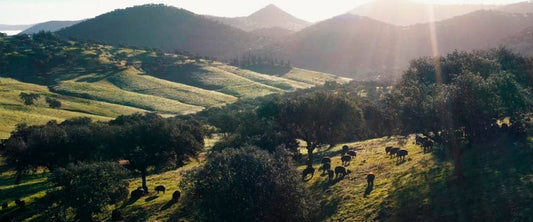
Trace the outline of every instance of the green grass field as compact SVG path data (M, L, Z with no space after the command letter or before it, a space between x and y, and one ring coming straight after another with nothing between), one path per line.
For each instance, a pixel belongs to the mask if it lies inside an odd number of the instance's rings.
M151 51L94 44L78 44L74 42L59 42L51 55L52 57L71 53L77 55L72 61L51 67L46 78L23 65L15 67L8 73L0 73L0 139L7 138L18 123L35 124L43 124L51 120L63 120L79 116L87 116L97 120L109 120L120 115L138 112L156 112L164 116L173 116L194 113L210 107L217 107L232 103L241 98L252 98L304 88L312 87L316 84L321 84L326 80L337 80L343 82L345 78L338 78L333 75L295 68L285 77L272 76L230 66L220 62L195 59L185 56ZM21 92L32 92L42 95L35 105L25 106L18 96ZM59 100L62 104L61 109L49 109L43 97L51 97ZM33 47L21 46L19 55L31 61ZM48 44L35 41L42 49L48 50ZM10 38L0 39L9 43Z

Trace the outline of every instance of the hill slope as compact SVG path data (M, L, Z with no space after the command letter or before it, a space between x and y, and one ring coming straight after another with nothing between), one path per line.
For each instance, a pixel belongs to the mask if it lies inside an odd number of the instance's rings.
M294 68L289 68L288 73L295 73L288 77L267 75L235 67L219 62L192 57L147 50L124 48L78 42L66 42L49 33L41 33L31 36L19 36L0 38L0 83L2 87L0 91L0 111L3 115L0 119L0 138L6 138L17 123L40 124L52 119L61 120L69 117L82 116L90 116L99 120L108 120L123 114L130 114L136 112L156 112L163 115L179 115L197 112L205 108L221 106L234 102L241 98L251 98L309 87L329 81L348 81L332 75ZM21 92L38 94L42 96L35 105L25 106L19 96ZM45 97L56 98L63 104L59 109L49 109L44 101ZM305 80L306 76L315 76L317 81L311 82Z
M483 9L492 9L497 7L496 5L456 4L457 5L450 4L442 5L421 3L408 0L375 0L360 6L350 11L352 14L369 17L381 21L391 24L403 26L413 25L419 23L423 23L439 21L466 14L475 11Z
M59 30L63 28L71 26L81 22L81 20L79 21L50 21L41 23L34 25L27 29L26 29L20 33L27 34L32 34L37 33L40 31L47 31L54 32Z
M88 20L62 30L58 32L62 36L85 40L94 40L110 44L119 44L123 43L143 47L153 47L168 51L182 50L187 51L204 56L230 58L241 55L245 51L261 46L263 42L257 37L241 30L210 20L204 17L182 9L161 5L143 5L115 11L101 15L93 19Z

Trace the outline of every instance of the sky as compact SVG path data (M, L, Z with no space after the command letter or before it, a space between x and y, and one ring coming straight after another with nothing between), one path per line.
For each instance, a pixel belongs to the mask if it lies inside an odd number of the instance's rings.
M369 0L253 0L0 0L0 24L31 24L53 20L76 20L88 18L92 18L96 16L119 8L123 8L150 3L161 3L186 9L198 14L203 14L229 17L246 16L264 7L269 4L274 4L291 14L299 18L312 22L323 20L342 14L362 4L369 2ZM417 1L430 3L445 4L455 3L460 4L472 3L479 4L504 4L523 1L524 0L417 0Z

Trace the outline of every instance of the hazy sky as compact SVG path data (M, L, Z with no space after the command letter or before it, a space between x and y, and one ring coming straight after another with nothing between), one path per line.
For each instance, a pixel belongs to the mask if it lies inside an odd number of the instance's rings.
M207 14L211 15L231 17L248 15L271 3L276 5L295 16L302 19L313 22L327 19L346 12L361 4L368 2L370 0L254 0L0 0L0 24L29 24L42 22L52 20L75 20L87 18L91 18L118 8L122 8L149 3L162 3L186 9L198 14ZM423 2L440 3L464 3L503 4L524 1L522 0L418 0Z

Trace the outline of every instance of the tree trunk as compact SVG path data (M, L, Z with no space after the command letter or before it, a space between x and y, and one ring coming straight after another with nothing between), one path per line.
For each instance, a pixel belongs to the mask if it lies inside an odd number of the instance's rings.
M307 142L308 159L307 164L307 168L312 168L313 160L313 152L315 147L316 146L309 142Z
M144 188L145 193L148 193L148 188L146 182L147 169L146 168L142 168L144 169L141 169L142 185L143 190Z

